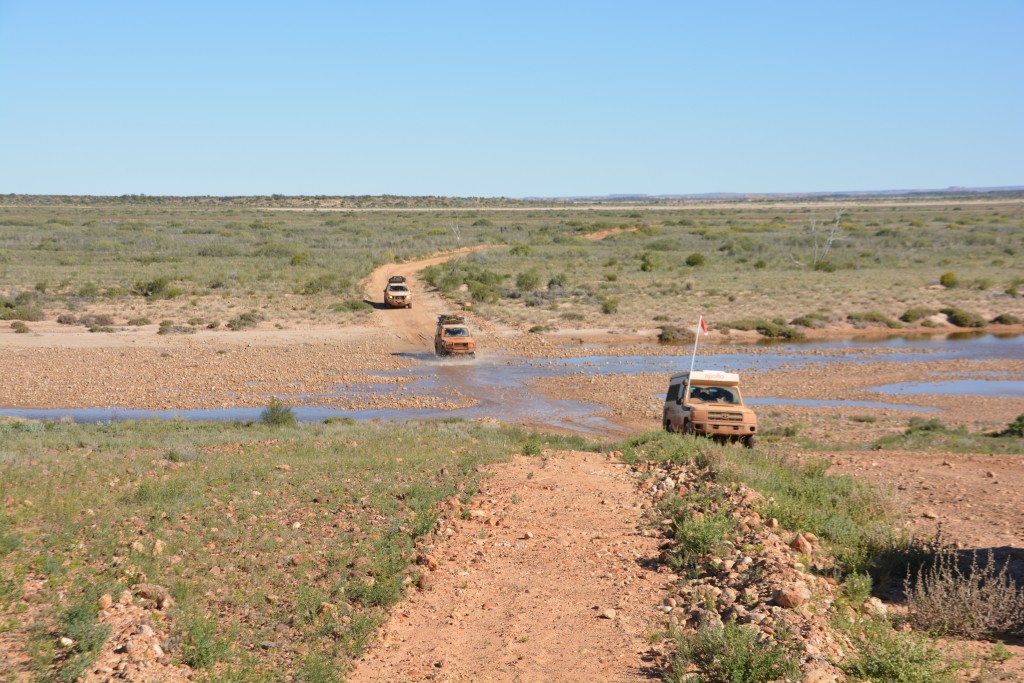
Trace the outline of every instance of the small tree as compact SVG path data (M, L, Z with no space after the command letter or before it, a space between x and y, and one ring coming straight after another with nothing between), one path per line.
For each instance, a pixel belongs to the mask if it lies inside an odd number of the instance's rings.
M844 210L836 207L834 223L828 228L827 236L822 234L824 229L819 230L816 218L812 212L810 230L812 242L812 251L809 267L816 269L821 269L823 264L826 260L832 246L838 237L841 227L841 220ZM804 268L808 265L791 254L791 259L798 265Z

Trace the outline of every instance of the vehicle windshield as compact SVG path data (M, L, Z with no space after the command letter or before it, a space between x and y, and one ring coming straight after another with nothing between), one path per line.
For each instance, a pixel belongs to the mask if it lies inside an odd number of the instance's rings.
M466 328L456 327L448 327L450 328L445 328L444 333L445 336L457 336L461 337L468 336L468 331Z
M404 285L394 285L394 284L389 286L391 291L400 292L404 292L408 291L406 286Z
M710 386L690 386L690 397L691 401L704 402L717 402L731 404L739 403L735 389L726 387Z

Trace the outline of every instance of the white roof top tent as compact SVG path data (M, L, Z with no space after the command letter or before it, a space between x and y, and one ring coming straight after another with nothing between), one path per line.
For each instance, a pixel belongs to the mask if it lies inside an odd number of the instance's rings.
M673 374L670 380L670 384L681 382L686 382L688 377L691 382L702 382L700 381L712 382L729 386L738 386L740 381L738 373L733 373L714 370L696 370Z

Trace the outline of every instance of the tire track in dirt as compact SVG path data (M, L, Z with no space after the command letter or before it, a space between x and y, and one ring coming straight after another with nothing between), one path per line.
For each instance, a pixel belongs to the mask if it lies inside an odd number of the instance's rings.
M569 452L515 458L512 462L494 466L480 496L445 524L437 543L423 551L439 564L433 573L425 567L426 589L412 589L406 602L396 605L376 644L358 663L347 680L356 683L427 680L455 683L494 681L645 681L657 677L657 668L648 659L647 627L656 617L655 598L671 577L655 570L659 538L645 535L641 497L625 466L600 454Z

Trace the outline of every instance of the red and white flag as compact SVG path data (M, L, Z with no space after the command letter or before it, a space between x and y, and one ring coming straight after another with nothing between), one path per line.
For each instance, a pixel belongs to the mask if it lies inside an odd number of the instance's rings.
M700 316L699 325L700 329L706 334L708 333L708 329L704 319L703 316Z

